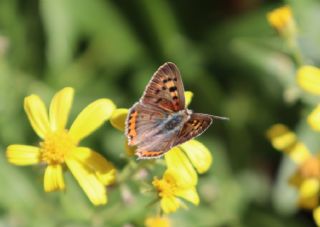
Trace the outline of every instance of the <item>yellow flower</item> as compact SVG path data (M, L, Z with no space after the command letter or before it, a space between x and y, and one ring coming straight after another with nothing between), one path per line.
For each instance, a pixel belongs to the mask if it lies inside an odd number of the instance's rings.
M6 154L9 162L16 165L22 165L45 164L46 166L44 177L44 190L48 192L65 189L63 174L63 167L66 165L80 185L90 200L95 205L99 205L107 203L106 186L112 183L115 177L115 170L113 165L107 161L98 153L93 151L89 148L78 146L80 141L89 135L106 121L110 117L116 106L108 99L99 99L87 106L77 117L68 131L65 127L72 104L74 92L72 88L67 87L56 93L51 102L48 116L45 105L38 95L31 95L25 98L24 103L24 108L32 127L36 133L42 140L38 147L34 146L20 145L11 145L7 147Z
M308 117L307 120L308 124L310 125L312 129L316 131L320 131L320 104L317 105L317 106L311 113Z
M303 208L310 209L315 209L319 205L320 185L320 160L319 156L313 155L304 144L300 142L297 138L296 134L288 129L285 125L280 124L276 124L268 130L267 135L275 148L288 154L291 159L296 163L298 167L297 170L291 178L289 182L293 185L299 189L299 206ZM317 215L318 218L319 212L314 211Z
M299 189L299 206L306 209L312 209L316 208L319 204L320 186L320 161L319 157L312 156L306 160L300 165L294 175L290 178L290 183L295 186Z
M314 95L320 95L320 69L316 67L307 65L300 67L297 72L297 82L301 88L305 91L310 93Z
M317 207L317 208L313 210L313 216L318 227L319 225L320 227L320 207Z
M305 91L310 93L314 95L320 95L320 69L316 67L307 65L299 68L297 72L297 81L300 87ZM308 124L316 131L320 131L320 104L318 104L316 108L310 114L307 119Z
M296 28L295 21L294 21L291 9L289 6L284 6L273 10L267 14L267 18L270 25L273 27L279 32L285 35L292 35L296 32Z
M182 178L175 172L169 171L171 170L166 170L162 179L155 178L152 183L156 189L161 200L161 209L166 213L174 212L181 206L185 206L182 202L178 197L182 198L196 205L200 204L199 203L199 197L195 188L195 184L186 183L183 178Z
M148 227L169 227L171 226L170 219L166 217L157 216L155 217L150 217L145 220L145 226Z
M212 164L213 158L210 152L203 144L198 141L193 139L185 143L175 147L170 150L165 154L165 158L168 169L177 173L188 183L196 185L197 181L197 173L205 173L209 169ZM128 109L116 109L113 113L110 120L111 124L116 128L124 132L125 124L125 120L128 113ZM185 92L186 106L190 103L193 95L192 92ZM128 154L134 154L134 147L130 147L126 146L126 150Z
M296 134L288 129L285 125L281 124L274 124L267 132L267 136L271 142L274 147L275 148L280 151L282 151L288 154L288 155L292 160L298 164L302 163L310 157L311 155L308 149L304 144L299 141L298 140Z

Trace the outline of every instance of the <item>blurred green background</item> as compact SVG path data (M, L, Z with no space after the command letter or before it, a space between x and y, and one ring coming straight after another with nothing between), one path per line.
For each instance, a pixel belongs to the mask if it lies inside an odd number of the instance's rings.
M279 153L272 148L264 133L273 123L282 122L293 128L303 128L304 117L307 113L305 103L316 101L297 97L293 84L296 67L285 44L267 22L266 12L288 3L292 7L299 30L299 44L306 63L320 65L320 2L316 0L290 0L286 1L258 0L195 1L143 0L132 1L72 0L0 0L0 147L2 151L0 158L0 226L121 226L126 227L143 226L146 216L154 215L145 208L152 198L139 192L139 182L132 182L120 188L108 189L109 202L105 207L92 206L70 174L66 174L67 192L47 194L43 192L43 168L38 166L32 167L19 167L8 164L5 157L5 148L10 144L37 144L38 139L29 124L23 110L23 98L32 93L38 94L48 103L55 92L65 86L72 86L77 90L69 124L81 109L94 100L103 97L111 98L119 107L129 108L139 98L154 71L166 61L173 61L180 69L186 89L195 92L190 108L196 111L230 117L228 122L217 121L199 140L208 146L214 157L214 164L209 172L201 177L198 187L201 203L199 207L189 206L189 210L180 210L170 216L173 226L230 226L241 227L314 226L311 213L296 208L296 191L286 185L287 176L294 170L294 166ZM122 134L108 123L83 142L84 144L96 149L120 169L126 164ZM124 194L132 198L123 200Z

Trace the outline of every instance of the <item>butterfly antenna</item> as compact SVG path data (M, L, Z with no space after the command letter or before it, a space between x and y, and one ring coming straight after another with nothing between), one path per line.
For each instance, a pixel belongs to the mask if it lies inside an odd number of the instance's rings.
M210 115L214 118L212 119L225 120L231 120L227 117L223 117L214 115Z

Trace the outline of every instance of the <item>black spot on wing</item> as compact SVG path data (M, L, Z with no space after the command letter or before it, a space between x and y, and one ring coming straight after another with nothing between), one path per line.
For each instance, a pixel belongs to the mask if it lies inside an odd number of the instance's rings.
M177 90L177 87L175 86L171 87L169 89L170 92L173 92Z

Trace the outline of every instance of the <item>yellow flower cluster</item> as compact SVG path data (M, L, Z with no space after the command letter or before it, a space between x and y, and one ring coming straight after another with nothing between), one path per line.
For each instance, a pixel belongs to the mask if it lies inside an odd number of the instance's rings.
M291 177L290 182L299 189L299 206L308 209L312 209L316 223L320 226L320 205L319 201L320 191L320 154L315 155L310 152L306 145L299 141L296 134L284 125L280 124L276 124L268 130L267 135L273 146L277 149L286 153L298 166L296 173ZM297 72L297 83L304 91L314 95L320 95L320 69L313 66L301 66ZM320 105L319 103L306 119L311 128L316 131L320 132Z
M304 143L298 140L297 136L294 132L290 130L284 125L280 124L276 124L268 130L267 135L274 147L279 150L287 154L298 166L296 173L290 178L290 183L297 187L299 191L299 205L304 208L313 210L314 219L319 227L320 225L320 208L319 204L320 188L320 156L312 154ZM275 28L284 39L289 43L288 47L292 50L292 55L298 65L298 69L296 75L296 80L299 87L304 91L313 95L320 95L320 69L316 67L308 65L303 65L302 57L296 38L296 25L290 6L283 6L268 13L267 18L271 26ZM320 104L318 104L306 119L311 129L318 132L320 131Z
M299 192L299 198L298 203L300 207L307 209L313 209L314 217L317 223L320 224L320 208L319 204L320 188L320 156L312 154L309 150L303 143L299 141L296 134L292 131L288 129L285 125L281 124L274 125L267 131L267 135L274 147L280 151L285 152L298 166L297 170L294 174L289 181L291 184L298 188Z

